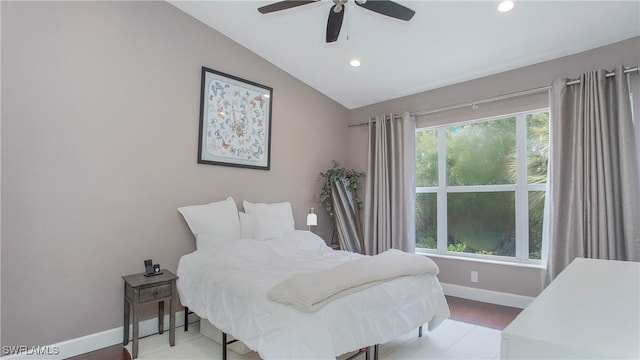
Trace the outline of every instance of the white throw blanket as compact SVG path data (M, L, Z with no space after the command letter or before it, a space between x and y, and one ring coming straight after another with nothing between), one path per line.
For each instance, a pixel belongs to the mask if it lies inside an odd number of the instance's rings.
M403 252L395 249L390 249L379 255L365 257L335 266L325 270L294 275L279 283L269 290L267 296L269 300L291 305L304 312L314 312L335 299L354 293L381 283L405 276L432 274L438 274L439 269L433 261L425 256Z

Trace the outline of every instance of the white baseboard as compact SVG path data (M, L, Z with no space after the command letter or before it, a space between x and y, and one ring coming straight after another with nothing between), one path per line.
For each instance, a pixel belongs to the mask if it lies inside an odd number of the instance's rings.
M526 296L482 289L474 288L451 284L441 283L445 295L448 295L461 298L478 301L500 305L525 309L535 298Z
M53 360L64 359L100 349L117 344L121 344L123 339L123 326L116 328L65 341L45 346L38 347L39 354L28 353L34 349L28 346L26 351L16 354L0 357L1 360L10 359L42 359ZM158 326L157 317L139 322L139 338L158 333ZM184 326L184 311L176 312L176 327ZM169 326L169 315L164 315L164 330L168 332ZM133 334L132 325L130 325L129 335ZM3 349L3 353L7 352Z

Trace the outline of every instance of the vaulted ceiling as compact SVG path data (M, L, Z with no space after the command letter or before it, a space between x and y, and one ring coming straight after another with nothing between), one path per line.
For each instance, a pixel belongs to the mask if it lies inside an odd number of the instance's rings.
M640 1L535 1L515 0L515 7L510 12L502 13L497 10L499 1L396 1L417 13L407 22L381 15L358 6L352 0L348 0L341 32L336 42L326 44L325 37L328 13L334 2L324 0L268 14L258 13L257 8L278 1L168 1L173 5L230 38L346 107L350 109L517 68L594 48L640 35ZM359 59L362 65L356 68L349 65L351 59Z

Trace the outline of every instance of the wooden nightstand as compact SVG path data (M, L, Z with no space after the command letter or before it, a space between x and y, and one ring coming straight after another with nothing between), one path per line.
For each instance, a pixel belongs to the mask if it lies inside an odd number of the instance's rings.
M170 345L175 346L175 313L173 300L177 293L176 286L177 275L165 269L162 269L162 274L147 277L142 273L128 275L122 277L124 280L124 324L123 345L126 346L129 341L130 308L132 308L133 325L132 348L132 357L136 358L138 354L139 320L139 306L142 304L158 302L158 332L162 335L164 328L164 301L169 300L169 314L170 318L169 335Z

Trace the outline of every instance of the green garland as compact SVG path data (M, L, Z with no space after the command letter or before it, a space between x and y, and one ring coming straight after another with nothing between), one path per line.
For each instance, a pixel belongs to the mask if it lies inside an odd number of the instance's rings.
M332 168L319 174L318 180L319 182L322 178L324 182L320 196L320 202L325 204L325 207L330 217L333 217L333 211L331 197L331 184L338 180L341 180L346 182L348 190L354 194L356 203L359 209L363 207L361 200L357 196L357 190L360 186L360 177L364 176L364 173L356 171L352 169L348 170L342 168L336 160L332 160Z

